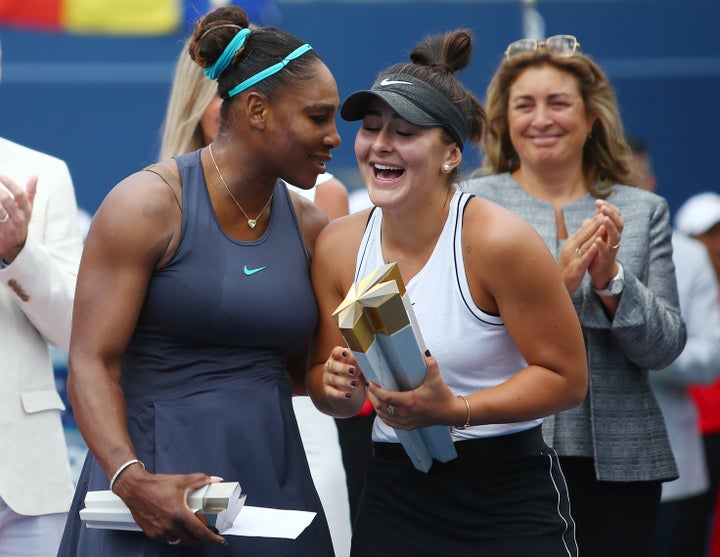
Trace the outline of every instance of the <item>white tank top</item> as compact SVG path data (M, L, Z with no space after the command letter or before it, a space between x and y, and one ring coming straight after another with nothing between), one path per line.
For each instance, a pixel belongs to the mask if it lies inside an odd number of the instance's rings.
M462 217L466 204L472 195L456 191L452 198L448 217L433 252L423 268L406 285L408 295L413 305L422 335L427 347L438 362L442 377L454 395L470 394L503 382L528 365L508 333L500 316L488 314L476 306L471 296L462 255ZM355 280L359 280L384 263L381 242L382 210L374 209L371 214L358 252ZM541 423L542 419L522 422L474 426L465 430L452 428L453 440L495 436L526 430ZM394 430L376 417L373 428L373 441L398 442Z

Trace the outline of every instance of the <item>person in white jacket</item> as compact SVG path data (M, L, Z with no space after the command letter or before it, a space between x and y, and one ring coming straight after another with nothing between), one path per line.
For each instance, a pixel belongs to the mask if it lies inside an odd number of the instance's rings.
M73 493L73 485L61 417L64 405L56 389L49 345L68 350L75 283L82 247L82 241L74 189L68 167L62 160L0 138L0 380L2 384L0 391L0 555L47 556L56 554Z

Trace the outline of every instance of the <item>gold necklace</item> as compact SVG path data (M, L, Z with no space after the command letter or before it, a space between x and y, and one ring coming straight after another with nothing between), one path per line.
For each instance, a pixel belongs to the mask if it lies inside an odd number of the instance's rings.
M257 224L257 221L269 206L275 192L272 193L261 210L255 218L250 218L231 191L228 186L223 176L220 171L215 159L211 148L211 144L208 144L209 153L218 175L226 190L230 196L247 220L248 226L253 230Z

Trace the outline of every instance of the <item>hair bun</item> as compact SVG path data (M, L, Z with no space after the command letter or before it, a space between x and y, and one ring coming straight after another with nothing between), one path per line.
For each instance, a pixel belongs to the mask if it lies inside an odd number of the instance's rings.
M440 63L435 63L431 65L432 68L438 71L450 73L454 73L453 68L448 64L444 62L438 62Z

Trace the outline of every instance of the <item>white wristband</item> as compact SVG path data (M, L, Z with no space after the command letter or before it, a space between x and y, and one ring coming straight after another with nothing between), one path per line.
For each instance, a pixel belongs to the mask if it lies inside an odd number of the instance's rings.
M137 463L141 465L144 470L146 469L144 463L137 459L133 459L126 462L119 467L110 480L109 487L110 491L112 491L115 483L121 473L127 468L133 464Z

